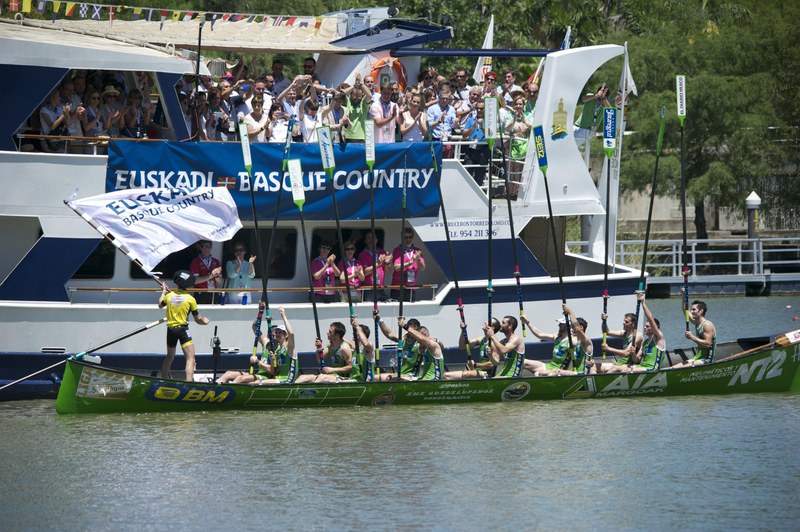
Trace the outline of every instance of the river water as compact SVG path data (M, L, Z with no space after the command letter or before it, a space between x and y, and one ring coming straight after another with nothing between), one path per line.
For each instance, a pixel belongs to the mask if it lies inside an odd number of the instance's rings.
M478 530L555 530L578 529L623 530L788 530L800 528L800 393L716 397L656 398L645 397L565 402L519 403L284 411L171 414L57 416L52 401L0 402L0 526L4 530L145 530L171 528L222 530L306 529L335 530ZM721 339L763 334L767 323L770 331L800 327L791 318L800 301L796 298L709 298L709 317L719 326ZM652 301L666 331L675 328L673 345L683 345L678 301Z

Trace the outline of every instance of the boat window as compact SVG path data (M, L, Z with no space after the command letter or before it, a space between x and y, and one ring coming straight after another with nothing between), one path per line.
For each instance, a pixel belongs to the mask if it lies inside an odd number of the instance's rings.
M333 228L331 229L318 229L313 231L310 244L311 248L309 254L312 258L317 256L319 249L319 245L323 242L332 245L332 252L338 257L343 256L343 251L339 245L337 229ZM354 242L356 247L355 258L365 249L364 237L370 230L370 225L364 227L352 227L342 228L342 235L345 242ZM384 241L384 230L377 227L375 231L377 235L379 247L386 249Z
M73 279L111 279L114 274L114 266L116 250L115 246L107 240L103 239L71 278Z
M226 262L235 259L234 251L238 243L244 244L246 250L245 257L248 258L254 254L259 258L255 265L256 278L261 278L261 265L258 260L267 260L266 251L271 241L273 246L271 262L269 269L269 277L279 279L291 279L295 276L297 248L297 233L295 229L287 228L278 228L274 239L271 238L272 229L259 229L260 239L264 252L260 254L257 250L255 229L242 229L230 240L223 244L223 255L220 259L224 268Z
M152 271L159 272L157 275L162 278L168 280L172 279L175 271L184 269L188 270L191 262L198 253L198 249L193 245L185 249L171 254L161 261ZM130 268L130 277L133 279L145 279L149 277L140 267L131 261Z

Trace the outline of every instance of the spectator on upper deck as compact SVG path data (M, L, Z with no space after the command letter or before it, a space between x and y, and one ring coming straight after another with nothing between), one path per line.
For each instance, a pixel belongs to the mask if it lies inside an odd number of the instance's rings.
M299 122L300 132L304 143L314 143L318 142L317 130L322 124L321 116L319 112L319 103L316 97L316 92L312 85L308 85L311 89L309 94L305 97L302 105L300 109Z
M517 91L521 91L521 87L515 84L516 79L514 71L511 69L506 69L505 71L502 85L497 88L497 95L503 97L507 105L509 105L513 102L512 92Z
M496 72L490 71L485 73L483 83L482 98L488 96L496 96L498 90L496 85L497 77Z
M473 104L472 110L466 117L462 130L462 136L466 139L474 142L463 149L464 157L464 164L470 166L468 170L479 186L483 185L489 160L489 148L485 141L485 136L483 128L484 112L485 103L481 98L481 87L475 86L470 89L470 99Z
M250 142L266 142L270 135L270 123L269 116L263 110L263 100L259 95L252 99L253 112L248 115L244 118L244 124L246 125Z
M306 89L310 90L310 78L300 75L295 77L291 84L285 90L281 92L276 101L283 106L284 113L288 119L293 118L299 120L300 109L302 99L307 96ZM295 141L302 142L302 138L295 138Z
M197 243L199 254L190 263L189 269L196 277L194 285L195 288L217 288L222 269L220 261L212 256L212 245L210 241L206 240L202 240ZM213 292L195 293L196 302L205 303L212 303L214 298Z
M281 105L277 103L273 103L272 107L268 110L269 124L269 128L270 134L268 138L268 142L285 143L288 132L288 120L286 119Z
M365 91L365 97L369 100L370 104L378 101L380 97L380 93L379 88L375 86L375 80L372 75L368 75L364 77L364 85L368 90ZM356 85L358 85L358 81L356 81Z
M328 125L331 129L332 135L334 142L343 142L344 138L343 134L350 124L350 122L347 109L343 105L344 97L344 92L338 90L333 93L330 105L326 106L321 112L321 120L323 124Z
M103 133L105 128L103 116L100 106L100 94L97 90L92 89L86 103L84 116L82 124L84 132L86 136L95 137Z
M379 100L371 105L370 110L370 116L373 118L375 126L375 143L389 143L395 141L395 135L398 113L398 108L397 104L391 101L391 97L392 91L390 83L386 82L381 85L381 95Z
M422 98L420 94L415 94L411 97L409 109L402 113L400 120L400 130L403 142L422 142L427 138L428 132L427 114L422 107Z
M363 143L365 140L365 125L371 103L368 96L370 89L361 80L360 74L356 74L355 81L355 85L351 87L343 83L340 88L345 96L343 105L347 111L348 120L350 124L345 130L345 139L349 142Z
M274 85L272 91L274 95L280 95L291 83L291 81L283 75L284 65L280 59L274 59L272 63L272 76L274 81Z
M455 99L465 101L469 100L469 95L471 87L468 84L468 75L466 69L462 67L458 67L455 71L454 75L456 84L452 87Z
M63 109L67 112L66 125L69 131L69 136L83 136L83 131L81 125L81 121L84 115L85 109L80 102L76 105L73 103L74 87L72 80L68 79L62 83L60 88L61 104Z
M41 107L39 112L40 130L43 135L56 135L66 131L66 124L68 116L62 104L59 92L53 91L50 95L46 104ZM53 152L63 152L65 147L64 141L47 139L42 141L42 146L44 151Z
M455 111L450 102L452 97L449 88L444 88L439 95L438 105L434 105L428 108L427 115L429 125L433 141L445 142L449 139L455 124ZM443 158L451 158L453 154L453 145L446 145L443 149Z
M152 119L150 110L142 108L142 93L137 89L133 89L128 96L128 100L129 104L123 112L123 127L120 133L122 137L143 138L147 138L147 129L150 125ZM198 107L198 114L205 112L205 93L200 93L203 94L202 103L202 109ZM205 118L204 116L200 126L202 130L203 138L205 138Z

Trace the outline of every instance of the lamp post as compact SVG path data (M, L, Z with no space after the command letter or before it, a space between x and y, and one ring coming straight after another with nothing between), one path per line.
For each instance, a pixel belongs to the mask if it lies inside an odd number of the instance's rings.
M745 204L748 212L748 219L747 236L752 255L753 274L762 273L762 266L758 261L757 248L756 241L759 237L759 209L761 205L761 199L754 191L749 194L745 200Z

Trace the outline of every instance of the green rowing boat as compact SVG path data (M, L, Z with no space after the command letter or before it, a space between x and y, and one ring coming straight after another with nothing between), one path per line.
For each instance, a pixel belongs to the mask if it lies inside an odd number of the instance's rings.
M800 391L800 330L780 335L771 343L733 355L709 365L644 373L467 380L316 384L239 385L178 381L143 376L72 359L68 360L56 403L56 409L60 414L83 413L193 411L236 409L248 410L313 407L407 405L433 403L466 403L599 398L627 396L667 396Z

